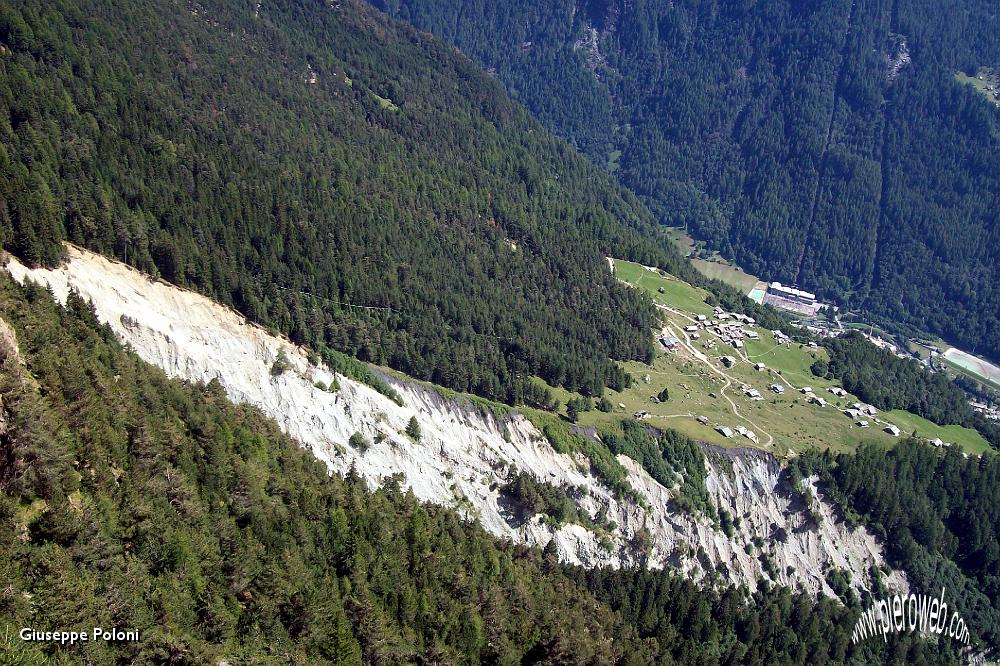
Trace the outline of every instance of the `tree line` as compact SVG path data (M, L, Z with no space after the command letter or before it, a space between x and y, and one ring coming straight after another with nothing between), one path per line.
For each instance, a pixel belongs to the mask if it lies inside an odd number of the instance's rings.
M560 564L553 548L532 549L496 539L449 509L420 504L396 477L374 492L357 475L336 476L253 408L229 404L217 383L193 385L170 379L120 345L109 327L98 324L91 305L74 295L60 308L45 289L0 280L0 318L12 328L0 344L0 571L0 615L16 627L118 626L139 631L138 642L81 642L72 647L23 643L14 635L0 636L0 656L18 663L199 664L219 662L350 664L407 662L601 664L701 663L767 664L824 663L955 663L956 656L946 642L936 645L903 635L854 646L848 640L859 610L767 585L753 595L740 588L702 586L668 572L589 570ZM536 482L516 482L534 509L567 504Z
M32 265L60 262L67 239L235 307L250 318L317 350L324 346L449 387L512 403L533 399L530 376L593 395L628 381L618 361L650 358L655 311L645 297L616 283L604 261L607 254L630 258L687 276L691 271L641 203L530 118L494 81L450 48L382 15L364 3L280 2L260 7L208 1L189 11L127 0L76 3L21 0L0 6L0 243Z
M492 71L549 128L572 143L638 195L662 223L687 229L697 239L764 279L797 283L847 308L860 308L880 321L940 334L950 341L1000 360L1000 277L996 242L1000 162L998 113L992 101L954 79L956 74L1000 65L1000 22L989 0L844 3L829 1L815 3L625 0L484 3L455 0L373 0L383 9L458 46Z

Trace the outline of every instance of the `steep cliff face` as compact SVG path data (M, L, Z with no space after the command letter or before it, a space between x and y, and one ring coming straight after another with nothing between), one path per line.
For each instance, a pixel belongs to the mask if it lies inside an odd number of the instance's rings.
M15 333L8 323L0 318L0 371L12 366L16 367L21 362L17 340ZM2 395L0 395L0 446L9 429L8 414Z
M711 450L708 456L708 489L717 506L740 519L731 537L708 521L672 509L673 490L663 487L630 458L619 456L646 507L616 498L590 471L585 459L557 453L530 421L518 413L494 413L463 398L449 398L418 383L388 379L404 401L402 407L367 386L310 363L304 351L248 322L236 313L201 296L149 278L125 266L71 247L67 264L55 270L29 269L12 258L6 269L15 280L47 284L62 303L72 288L94 303L97 315L141 357L170 375L192 381L219 381L234 402L256 405L338 474L353 468L374 486L394 476L423 500L449 506L482 523L492 534L539 546L554 540L562 559L588 566L642 565L677 568L698 579L714 571L724 580L753 587L764 578L817 593L833 594L824 578L833 567L850 571L854 587L868 587L868 568L886 565L879 544L863 529L851 530L819 496L805 512L805 502L784 483L779 462L764 452ZM603 509L616 528L603 536L574 523L552 529L538 517L521 525L505 516L499 489L510 471L525 471L548 483L585 489L577 503L592 516ZM416 441L404 432L411 417L417 420L422 435ZM348 444L356 432L372 443L363 451ZM889 576L889 585L905 589L905 579L896 571ZM334 393L320 387L335 380L340 388Z

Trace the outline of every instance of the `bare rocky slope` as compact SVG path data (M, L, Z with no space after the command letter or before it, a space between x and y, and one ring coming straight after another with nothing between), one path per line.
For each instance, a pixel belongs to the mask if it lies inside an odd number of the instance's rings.
M5 266L14 280L47 284L62 303L72 288L93 302L98 317L142 358L173 376L196 382L219 381L234 402L256 405L338 474L353 468L374 486L395 475L421 499L455 508L498 536L533 545L545 545L553 538L562 559L588 566L642 565L676 568L698 579L716 571L722 580L755 587L762 578L815 593L833 594L825 579L831 569L847 570L855 588L867 588L871 565L886 568L882 546L863 528L851 529L808 480L812 508L783 481L779 460L758 450L707 450L708 489L718 508L728 510L740 523L730 538L705 518L688 515L671 507L674 491L659 484L636 462L619 455L646 507L618 499L590 472L587 460L557 453L529 419L517 413L496 412L414 382L387 379L402 397L403 407L369 387L310 362L305 351L202 296L186 291L94 254L70 246L68 262L58 269L30 269L11 257ZM499 489L511 471L525 471L548 483L585 489L578 504L593 517L603 509L616 527L604 536L574 523L552 528L538 517L519 526L504 513ZM363 452L348 444L353 433L361 433L373 444ZM418 442L404 434L409 418L416 417L422 432ZM884 578L890 587L906 589L906 579L899 571ZM288 369L276 374L275 362L284 351ZM333 393L317 386L336 379L340 389Z

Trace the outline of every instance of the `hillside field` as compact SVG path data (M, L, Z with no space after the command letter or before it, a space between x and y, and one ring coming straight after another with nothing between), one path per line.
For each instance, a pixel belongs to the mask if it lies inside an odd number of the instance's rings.
M839 383L812 375L810 367L817 359L828 360L826 349L790 342L778 343L771 331L749 326L745 328L756 331L760 340L744 340L743 349L735 348L701 328L698 339L686 340L683 327L693 325L698 314L713 317L713 309L705 302L706 292L678 279L627 261L613 260L617 278L647 292L660 309L665 328L688 344L671 353L658 344L653 363L629 362L624 367L635 380L630 388L605 393L614 408L608 413L595 410L580 413L578 424L611 429L622 419L641 411L649 412L646 420L654 426L674 428L698 440L729 447L755 444L742 435L727 438L715 430L716 426L745 427L758 436L757 446L783 456L809 448L851 451L869 440L889 447L898 439L882 430L887 422L897 426L903 433L960 444L966 452L977 454L990 449L987 443L977 431L959 426L940 426L913 414L897 410L868 419L871 427L863 428L841 411L860 400L851 394L839 398L827 390ZM824 406L814 405L800 389L809 387L828 403ZM553 388L554 395L564 404L576 394ZM733 367L725 369L718 360L725 355L738 359ZM751 400L744 392L744 388L759 390L762 400ZM663 404L653 400L665 388L670 398ZM785 386L783 396L769 390L771 383ZM708 424L699 423L698 416L708 417ZM767 366L761 370L754 369L755 362Z

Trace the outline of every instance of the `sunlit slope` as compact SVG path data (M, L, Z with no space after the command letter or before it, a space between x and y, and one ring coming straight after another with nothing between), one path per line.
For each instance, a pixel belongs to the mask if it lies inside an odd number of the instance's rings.
M854 419L842 412L860 400L851 394L837 396L827 389L840 387L838 382L814 376L809 367L817 360L828 360L827 350L791 341L779 342L771 331L755 326L745 326L759 335L759 340L744 339L742 348L736 348L701 328L696 339L683 329L695 325L698 315L713 318L713 308L704 301L708 293L672 276L629 262L613 259L616 278L646 292L659 307L665 329L680 342L676 351L667 351L659 342L653 363L630 362L624 366L636 381L623 391L608 391L607 396L612 405L612 412L594 410L580 413L580 425L614 424L623 417L646 411L645 419L652 425L677 429L697 439L725 446L756 445L779 454L814 448L848 451L869 440L890 446L898 439L882 429L889 424L897 426L903 435L915 433L920 437L957 443L970 453L981 453L990 447L977 431L956 425L940 426L911 413L898 410ZM758 438L756 443L739 434L725 438L715 427L747 428ZM820 406L801 390L807 387L827 404ZM724 367L720 360L725 355L737 360L731 367ZM750 399L744 389L759 391L761 400ZM666 402L653 401L665 388L669 394ZM774 383L785 387L780 395L768 389ZM564 403L573 395L564 391L555 393ZM858 420L869 421L869 428L859 427ZM697 421L698 416L708 417L708 424ZM663 331L650 331L658 337ZM765 368L754 369L761 362Z

